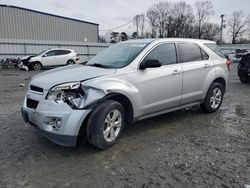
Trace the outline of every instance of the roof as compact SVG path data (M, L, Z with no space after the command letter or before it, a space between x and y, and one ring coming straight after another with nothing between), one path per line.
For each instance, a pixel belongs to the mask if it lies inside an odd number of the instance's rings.
M126 42L137 43L144 43L159 42L194 42L209 43L215 43L214 41L208 40L197 39L183 38L159 38L155 39L139 39L126 41Z
M59 18L66 19L79 22L84 23L95 25L99 26L99 24L90 22L77 19L66 17L53 14L43 12L34 10L21 7L9 5L0 4L0 7L3 7L14 8L16 9L28 11L41 14L49 16L57 17Z

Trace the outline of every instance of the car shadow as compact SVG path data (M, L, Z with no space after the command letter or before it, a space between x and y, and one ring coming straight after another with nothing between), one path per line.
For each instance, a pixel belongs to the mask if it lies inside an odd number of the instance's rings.
M201 118L202 116L206 116L207 114L202 111L199 106L194 106L192 107L165 114L139 121L134 124L130 126L126 126L121 137L122 140L126 142L126 139L143 134L143 132L152 131L154 131L154 129L173 129L175 125L181 123L181 126L185 126L183 122L187 120L189 120L195 117ZM39 136L39 140L40 144L44 144L44 146L46 150L50 150L54 152L56 151L59 154L65 155L66 154L71 155L78 154L92 155L103 151L98 149L97 149L90 144L88 143L86 138L82 138L77 144L76 147L68 147L60 146L48 140L42 136ZM109 149L109 150L113 150L118 143L119 146L119 141L115 146Z

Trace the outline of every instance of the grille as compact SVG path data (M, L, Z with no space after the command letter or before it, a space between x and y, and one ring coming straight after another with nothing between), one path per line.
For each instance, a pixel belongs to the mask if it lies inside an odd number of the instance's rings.
M27 103L26 104L28 108L36 109L38 105L39 102L35 100L29 99L27 99Z
M43 93L43 88L38 87L36 86L30 85L30 90L41 93Z

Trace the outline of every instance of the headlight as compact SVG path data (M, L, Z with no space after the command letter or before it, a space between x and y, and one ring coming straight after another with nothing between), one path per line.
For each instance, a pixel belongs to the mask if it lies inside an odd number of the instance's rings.
M73 108L77 107L77 106L74 100L77 99L81 98L84 96L84 92L81 88L80 86L81 86L80 82L70 82L72 83L67 83L58 85L51 88L46 98L48 100L53 100L57 102L65 102L71 106Z

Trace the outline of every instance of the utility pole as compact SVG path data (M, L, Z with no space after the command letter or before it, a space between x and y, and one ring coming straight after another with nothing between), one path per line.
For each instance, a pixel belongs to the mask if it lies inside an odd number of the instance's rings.
M221 17L221 26L220 30L221 28L220 39L220 45L222 45L223 39L223 28L225 28L226 27L224 18L224 14L223 14L219 17Z
M138 34L139 30L139 15L136 15L136 23L137 35L139 35L139 32Z

